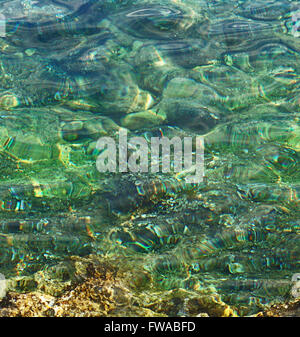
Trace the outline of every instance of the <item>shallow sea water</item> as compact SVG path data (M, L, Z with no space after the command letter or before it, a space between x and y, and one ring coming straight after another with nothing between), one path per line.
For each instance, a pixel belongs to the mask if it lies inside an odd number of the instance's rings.
M121 267L133 273L135 269L146 276L136 292L166 292L183 289L196 298L209 294L217 297L240 315L255 314L266 305L295 298L295 275L300 273L300 123L300 30L300 5L298 1L162 0L113 1L83 0L0 0L0 272L8 280L37 279L36 274L67 264L71 256L86 258L90 254L120 262ZM143 137L149 146L151 137L204 137L204 181L196 185L185 183L185 172L99 172L96 165L97 158L103 153L96 147L100 137L112 137L117 143L120 131L128 130L128 155L135 153L134 136ZM183 304L178 311L166 313L175 316L188 315ZM41 289L53 293L36 281L29 290ZM18 291L28 291L27 285L23 287L18 282ZM73 277L69 270L63 281ZM171 155L171 168L175 161Z

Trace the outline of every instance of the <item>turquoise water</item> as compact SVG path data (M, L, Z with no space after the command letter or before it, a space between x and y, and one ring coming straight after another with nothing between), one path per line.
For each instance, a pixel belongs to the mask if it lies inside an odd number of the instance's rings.
M300 126L299 122L300 104L300 42L297 29L300 16L300 4L296 1L218 1L171 1L23 0L1 0L0 54L0 272L8 279L33 275L52 266L66 263L71 256L85 257L90 254L127 261L129 270L139 267L150 275L152 292L184 288L201 297L203 293L216 294L241 315L256 314L264 305L292 299L293 275L300 273L300 216L299 212L300 184ZM110 137L118 143L120 130L128 130L128 155L134 153L134 137L142 137L149 146L151 137L204 137L204 178L201 183L190 184L185 181L186 171L174 172L99 172L95 163L103 152L96 144L101 137ZM171 155L171 168L177 157Z

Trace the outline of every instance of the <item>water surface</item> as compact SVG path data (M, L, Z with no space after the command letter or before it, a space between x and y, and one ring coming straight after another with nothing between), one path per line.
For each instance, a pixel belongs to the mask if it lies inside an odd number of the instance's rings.
M299 212L300 184L300 126L299 122L300 104L300 45L297 30L297 19L300 9L298 1L220 1L169 1L25 0L0 0L0 10L5 19L5 32L0 40L0 271L7 278L30 276L55 265L67 263L70 256L86 256L93 254L110 258L126 257L129 271L137 266L150 275L152 291L185 289L200 297L204 294L217 295L241 315L254 314L267 304L291 299L292 276L300 271L300 216ZM191 186L177 172L161 173L102 173L97 170L96 161L99 154L95 144L100 137L109 136L117 140L121 128L128 130L128 138L142 135L149 143L150 137L205 137L205 175L203 183ZM183 309L169 315L184 315Z

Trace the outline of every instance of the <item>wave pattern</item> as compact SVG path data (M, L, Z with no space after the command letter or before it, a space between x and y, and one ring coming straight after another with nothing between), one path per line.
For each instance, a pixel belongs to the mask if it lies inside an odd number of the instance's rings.
M182 288L195 293L212 292L234 307L241 315L256 313L263 305L291 298L291 276L299 271L300 133L300 46L293 21L299 8L296 2L287 0L267 1L178 1L134 0L120 1L76 0L11 1L0 0L6 23L5 33L0 42L0 272L11 277L28 277L50 265L63 263L69 256L95 254L118 257L124 255L150 275L155 289L168 290ZM99 173L95 165L98 156L97 141L102 136L112 137L118 146L118 136L121 129L127 129L129 142L128 153L133 153L134 136L143 136L149 146L151 137L188 137L203 136L205 143L205 177L203 183L195 186L184 182L185 172L155 173Z

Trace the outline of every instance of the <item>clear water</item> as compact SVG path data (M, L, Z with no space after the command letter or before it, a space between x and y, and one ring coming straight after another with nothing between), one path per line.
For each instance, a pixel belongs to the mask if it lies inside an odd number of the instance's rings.
M298 1L279 0L273 1L187 0L175 1L19 0L1 0L0 80L0 272L7 278L30 275L67 260L71 256L85 256L91 253L127 261L129 270L138 266L151 276L152 291L183 288L200 295L204 292L215 294L243 315L255 313L265 304L292 299L293 275L300 272L300 216L299 212L300 184L299 155L300 147L300 42L297 29L297 18L300 13ZM97 170L96 161L100 153L96 147L97 140L105 135L117 139L121 128L128 130L128 137L141 136L148 141L152 137L188 137L203 136L205 144L205 179L200 185L186 185L179 173L102 173Z

